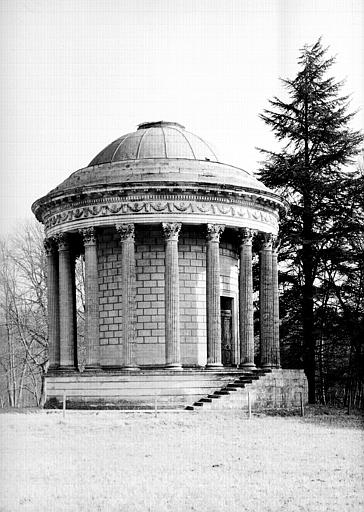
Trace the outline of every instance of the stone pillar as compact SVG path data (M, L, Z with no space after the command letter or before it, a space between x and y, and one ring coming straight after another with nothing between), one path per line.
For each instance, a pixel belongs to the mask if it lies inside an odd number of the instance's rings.
M76 327L74 311L75 309L75 299L74 292L75 288L74 281L75 277L74 272L74 261L70 250L69 241L69 237L67 233L57 235L59 255L59 282L60 326L60 369L67 370L75 370L75 335Z
M240 347L240 366L246 369L255 369L254 358L254 335L253 312L253 286L252 263L252 246L253 230L246 228L242 228L239 233L240 237L240 263L239 286L239 325Z
M280 324L279 317L279 294L278 271L278 262L279 242L278 237L273 237L272 256L272 283L273 305L273 332L272 355L272 366L276 368L280 368L280 352L279 329Z
M225 227L221 225L207 224L207 243L206 266L206 297L207 319L207 368L222 368L221 357L221 322L220 291L220 272L219 245L220 237Z
M263 233L263 238L260 253L260 331L261 366L263 368L271 368L272 366L273 329L273 310L272 255L272 234L267 233Z
M95 228L92 227L81 230L85 253L85 329L86 355L86 370L96 370L100 369L99 356L99 307L98 284L97 255L97 245Z
M136 275L135 262L135 245L134 224L117 224L116 229L120 237L121 249L121 253L122 291L122 307L121 311L122 323L123 368L126 370L139 370L134 361L134 356L133 352L135 343L135 309L136 305L135 298Z
M60 363L60 337L59 314L59 283L58 260L57 244L55 242L54 238L48 238L44 240L44 245L47 258L47 292L48 314L48 346L49 368L50 370L58 368Z
M165 348L166 368L173 369L181 369L180 342L180 325L179 302L179 276L178 253L178 239L182 224L180 223L162 223L162 225L165 241Z

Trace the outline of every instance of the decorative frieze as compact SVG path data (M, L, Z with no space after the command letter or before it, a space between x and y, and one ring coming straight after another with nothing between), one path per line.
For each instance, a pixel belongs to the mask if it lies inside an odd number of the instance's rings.
M94 205L86 205L63 210L49 215L45 217L46 230L64 224L86 219L119 215L139 215L152 214L165 215L176 214L180 215L191 214L206 216L222 216L248 220L274 226L278 226L278 214L270 211L262 205L234 204L208 200L198 200L189 201L138 201L134 202L126 201L101 203Z

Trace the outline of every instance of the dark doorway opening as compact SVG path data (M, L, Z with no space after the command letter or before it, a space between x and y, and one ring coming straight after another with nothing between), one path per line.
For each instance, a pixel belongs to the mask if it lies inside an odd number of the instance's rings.
M233 355L234 346L233 331L233 298L229 297L220 297L221 313L221 338L222 364L225 366L232 366L234 358Z

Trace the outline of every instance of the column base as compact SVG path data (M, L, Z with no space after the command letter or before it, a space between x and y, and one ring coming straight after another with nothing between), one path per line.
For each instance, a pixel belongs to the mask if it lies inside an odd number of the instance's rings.
M102 369L100 365L96 364L89 364L91 365L86 365L84 369L85 372L89 372L90 371L95 372L102 371Z
M239 368L241 368L245 370L254 370L256 369L256 365L253 363L243 363L239 365Z
M138 366L134 365L125 365L127 366L123 366L122 369L124 371L140 371L140 368Z
M219 363L207 363L205 367L207 369L222 369L224 368L223 364Z
M47 370L48 372L50 371L54 371L59 370L60 367L59 364L53 364L49 365L49 366Z
M65 372L69 372L71 371L75 372L76 371L76 367L73 365L60 365L57 369L57 371Z
M259 368L266 369L281 369L281 366L280 365L270 364L267 363L260 366L262 367Z
M178 363L169 363L164 365L164 368L170 370L182 370L182 365Z

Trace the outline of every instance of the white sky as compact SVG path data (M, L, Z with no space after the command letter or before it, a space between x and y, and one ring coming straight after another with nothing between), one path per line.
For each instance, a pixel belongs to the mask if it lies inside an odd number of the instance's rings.
M1 151L0 234L13 232L17 222L32 217L30 207L33 201L47 193L78 168L85 167L96 154L114 139L135 129L140 122L162 120L178 122L210 143L222 161L254 171L260 158L255 146L273 149L275 143L268 127L257 117L273 96L285 97L277 77L294 77L297 70L296 60L303 45L313 43L322 35L324 46L330 46L329 55L337 54L337 62L330 73L339 80L347 78L344 93L352 93L352 109L364 107L364 0L0 0L0 7L0 117ZM364 110L356 116L353 128L364 128Z

